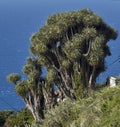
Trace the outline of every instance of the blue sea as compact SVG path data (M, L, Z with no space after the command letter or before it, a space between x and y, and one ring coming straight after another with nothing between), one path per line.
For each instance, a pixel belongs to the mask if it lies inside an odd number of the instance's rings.
M44 0L45 1L39 0L0 0L0 110L12 110L16 111L21 109L25 107L25 105L22 99L16 93L14 89L14 85L7 82L6 77L9 74L14 72L15 73L19 73L24 77L23 73L22 72L22 68L26 62L26 58L30 56L32 56L29 52L29 48L31 43L30 40L31 35L37 32L41 26L42 27L46 22L46 19L51 15L60 12L65 12L75 10L79 10L84 8L88 8L90 9L95 13L99 15L103 18L105 22L115 28L118 32L119 34L120 28L120 14L119 16L120 10L120 0L102 0L98 1L94 0L89 0L91 1L86 0L82 1L78 0ZM110 41L108 44L110 48L112 55L106 58L106 66L109 66L108 67L105 73L100 74L97 81L101 83L105 81L107 76L109 76L114 75L112 76L120 75L120 63L116 61L113 65L112 63L120 56L120 37L118 34L118 38L114 41Z

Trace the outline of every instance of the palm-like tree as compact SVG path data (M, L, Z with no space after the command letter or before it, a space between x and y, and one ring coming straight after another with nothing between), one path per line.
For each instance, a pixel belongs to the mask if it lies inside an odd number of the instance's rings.
M15 89L18 95L20 95L24 101L26 105L26 106L31 112L35 120L39 122L42 122L42 119L44 119L44 111L43 113L45 103L44 98L45 97L43 92L44 88L44 83L41 79L40 77L41 73L41 65L39 65L36 59L32 58L28 58L27 61L26 65L24 66L23 71L27 76L27 79L25 80L20 79L19 76L20 78L19 74L11 74L7 76L8 81L14 83L15 85Z
M30 50L32 53L38 56L38 61L48 69L48 74L47 74L50 79L46 78L51 82L56 82L56 84L61 84L59 86L63 93L67 96L71 98L74 98L74 91L76 87L75 80L75 71L77 71L77 77L79 74L79 77L82 83L84 89L85 88L93 88L97 77L101 72L105 70L105 64L104 60L107 55L110 55L110 52L107 43L110 39L116 39L117 35L117 33L115 30L105 23L101 17L95 14L90 10L88 9L84 9L80 11L72 11L72 12L56 14L48 18L47 21L46 25L41 28L37 33L32 36L31 40L32 42ZM53 70L55 71L50 71Z

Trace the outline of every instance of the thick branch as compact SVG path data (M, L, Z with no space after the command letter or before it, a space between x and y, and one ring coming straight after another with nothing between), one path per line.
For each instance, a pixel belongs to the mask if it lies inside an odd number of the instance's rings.
M86 53L82 55L86 57L87 56L88 56L89 53L91 48L91 41L89 41L88 45L89 45L87 53Z

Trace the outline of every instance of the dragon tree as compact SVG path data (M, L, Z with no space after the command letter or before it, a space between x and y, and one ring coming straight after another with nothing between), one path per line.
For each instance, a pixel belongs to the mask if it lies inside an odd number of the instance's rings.
M26 79L22 79L20 75L16 73L9 74L7 77L7 80L10 82L15 84L15 89L18 95L22 97L23 101L24 101L27 108L32 114L35 120L35 121L42 122L42 121L44 118L45 101L44 95L45 93L44 88L44 84L45 84L41 77L40 77L42 73L41 66L37 61L38 61L37 59L33 58L29 58L28 57L27 62L23 68L24 75L25 73L27 77Z
M84 89L88 88L93 89L96 81L96 79L101 72L105 71L106 68L105 63L105 57L111 55L111 53L107 44L111 39L115 40L117 37L117 31L113 28L106 24L101 17L96 14L95 14L89 9L85 9L78 11L74 11L62 13L58 13L51 16L47 18L46 24L42 27L41 27L39 31L33 35L32 35L31 39L32 43L30 49L31 53L37 56L39 63L47 68L48 72L46 78L49 83L51 82L55 82L59 87L65 96L67 96L73 99L75 94L74 95L75 89L81 85L83 89ZM76 84L76 79L80 82Z

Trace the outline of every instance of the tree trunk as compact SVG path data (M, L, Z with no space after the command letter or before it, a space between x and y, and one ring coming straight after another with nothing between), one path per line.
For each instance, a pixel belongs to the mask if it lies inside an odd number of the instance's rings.
M94 78L95 70L95 66L94 66L91 74L89 80L89 88L93 89L92 88L92 87L94 84Z
M34 96L32 92L32 95L30 92L29 95L26 97L24 99L27 109L28 108L32 114L35 120L36 121L41 123L44 118L44 95L43 97L39 95L38 96L34 94Z
M33 105L26 104L26 107L29 109L33 116L35 120L36 121L41 123L44 118L44 113L40 105L38 104L37 103L37 102L35 103L38 105L33 106Z
M60 71L61 79L63 83L62 86L63 84L63 88L62 88L66 96L72 99L75 99L76 98L74 92L73 86L74 87L72 80L73 82L71 75L69 75L67 74L67 70L62 70Z

